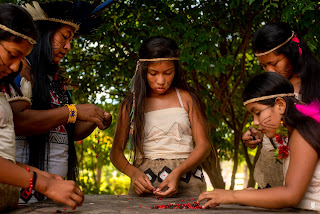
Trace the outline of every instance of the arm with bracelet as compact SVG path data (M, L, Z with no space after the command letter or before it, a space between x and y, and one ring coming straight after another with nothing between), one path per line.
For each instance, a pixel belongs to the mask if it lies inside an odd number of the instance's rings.
M26 196L31 193L32 189L42 193L53 200L67 205L72 209L75 209L76 207L81 205L84 199L84 195L80 188L76 185L74 181L60 180L46 177L40 173L31 170L33 167L28 167L24 168L19 166L8 160L0 157L0 183L2 183L24 188L24 193Z
M45 110L37 110L31 109L31 105L27 102L20 100L22 101L15 101L10 103L13 113L14 117L15 129L17 135L29 136L34 135L45 133L54 128L60 125L65 124L69 122L74 123L79 120L81 121L90 122L92 126L97 126L101 129L105 129L109 126L104 125L107 124L111 117L111 115L100 108L93 104L83 104L64 106L57 108Z

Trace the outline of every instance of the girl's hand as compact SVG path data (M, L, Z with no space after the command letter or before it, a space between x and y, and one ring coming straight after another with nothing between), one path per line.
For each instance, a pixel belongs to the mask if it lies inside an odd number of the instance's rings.
M138 169L134 175L133 175L131 179L132 179L133 187L134 191L139 195L143 194L144 193L153 193L151 192L155 191L155 187L153 187L151 182L146 174L139 170Z
M198 198L198 203L202 202L201 201L206 199L208 201L201 207L204 209L208 207L211 208L213 208L220 205L221 204L226 204L230 203L230 199L231 201L233 191L230 191L222 189L215 189L215 190L208 192L201 193Z
M77 206L81 206L84 199L84 194L80 189L75 183L74 181L67 180L49 179L48 181L47 188L42 193L48 197L49 198L57 202L62 203L68 205L71 209L72 210L76 209Z
M260 135L255 128L251 127L250 127L248 131L247 131L243 134L242 139L243 143L248 147L252 149L255 149L257 145L261 142L262 142L263 135Z
M155 194L162 197L168 197L177 193L178 192L178 188L179 176L178 176L172 171L167 177L158 187L154 192L154 194ZM167 186L168 188L166 191L162 192L161 190Z

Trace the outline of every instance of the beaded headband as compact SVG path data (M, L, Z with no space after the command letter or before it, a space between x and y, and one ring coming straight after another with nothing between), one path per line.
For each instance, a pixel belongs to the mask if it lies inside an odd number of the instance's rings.
M280 97L295 97L295 94L293 93L288 93L284 94L280 94L265 96L260 97L247 100L248 101L243 102L243 105L246 106L247 104L259 101L270 99Z
M287 43L293 38L295 34L294 31L292 31L292 35L284 42L272 49L268 51L261 53L255 53L256 56L261 56L266 55L276 50L281 47Z
M177 57L173 57L171 58L160 58L146 59L139 59L140 62L144 62L145 61L149 62L160 61L168 61L179 60L179 58Z
M79 28L80 26L77 24L73 22L65 20L53 18L49 18L48 16L40 6L38 2L34 1L33 2L33 6L28 3L23 6L22 7L27 10L29 14L33 17L34 21L44 20L45 21L51 21L61 23L75 28L75 33Z
M33 39L30 37L18 32L13 30L9 28L4 25L0 24L0 29L1 29L10 33L16 36L18 36L22 38L27 40L28 42L32 44L33 45L38 43Z

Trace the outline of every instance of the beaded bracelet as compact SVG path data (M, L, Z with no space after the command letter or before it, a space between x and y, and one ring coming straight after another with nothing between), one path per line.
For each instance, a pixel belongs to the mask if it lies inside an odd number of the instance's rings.
M35 186L35 185L37 178L37 173L35 172L33 172L33 178L31 178L29 179L30 183L29 188L22 189L21 194L22 197L23 195L23 198L27 198L31 195L32 191ZM26 167L26 169L29 173L30 172L30 168L28 167Z
M67 106L69 110L69 117L67 123L75 123L77 118L77 109L75 105L73 104L68 104L64 105Z

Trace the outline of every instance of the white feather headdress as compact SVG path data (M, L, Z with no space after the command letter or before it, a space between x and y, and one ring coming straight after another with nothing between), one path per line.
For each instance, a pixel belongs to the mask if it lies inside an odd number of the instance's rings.
M26 6L21 6L26 10L27 10L29 14L33 17L34 21L43 20L58 22L63 24L68 25L75 28L75 30L76 32L79 28L81 26L73 22L65 20L53 18L48 17L48 16L41 7L38 2L34 1L33 2L33 6L30 4L28 3L24 5Z

